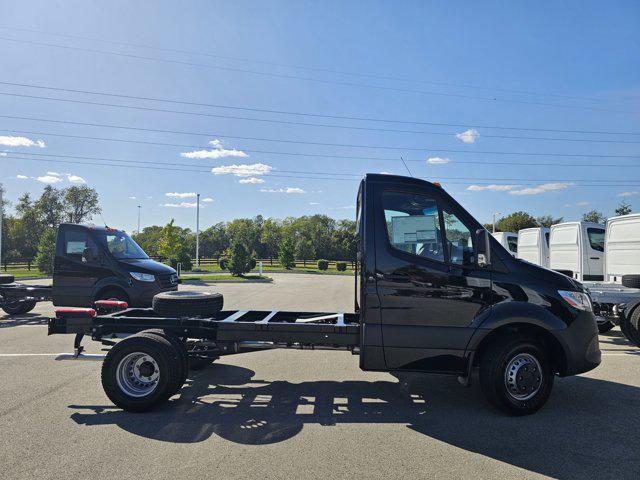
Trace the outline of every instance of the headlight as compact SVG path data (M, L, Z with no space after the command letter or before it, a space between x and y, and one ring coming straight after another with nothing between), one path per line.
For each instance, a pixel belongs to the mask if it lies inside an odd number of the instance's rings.
M142 282L151 282L155 281L155 276L151 274L144 273L138 272L130 272L130 275L135 279Z
M558 293L568 304L577 309L587 311L593 311L591 301L588 295L584 293L580 292L572 291L563 291L559 290Z

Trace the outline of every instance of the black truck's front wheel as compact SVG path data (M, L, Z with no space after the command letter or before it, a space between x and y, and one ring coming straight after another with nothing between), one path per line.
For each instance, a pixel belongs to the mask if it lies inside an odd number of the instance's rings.
M539 343L532 339L518 336L501 338L493 342L484 353L480 361L480 382L482 390L488 401L504 412L514 415L525 415L533 413L540 409L546 402L552 390L554 379L554 373L550 356L546 350Z
M102 367L102 383L105 393L114 404L125 410L135 412L143 412L151 410L163 403L175 393L176 379L181 376L182 366L180 353L176 349L167 339L157 335L145 335L132 335L117 343L107 354Z

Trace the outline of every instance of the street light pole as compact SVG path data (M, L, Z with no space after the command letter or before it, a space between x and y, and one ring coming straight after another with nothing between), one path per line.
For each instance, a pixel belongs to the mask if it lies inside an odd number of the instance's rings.
M200 199L200 195L198 192L197 196L196 213L196 270L200 270L199 247L199 235L200 231L199 226L199 219Z
M495 233L496 215L501 215L501 213L499 212L494 212L493 214L492 233Z
M138 214L137 229L137 233L139 236L140 232L140 227L141 209L141 205L139 205L137 206L138 210Z
M2 235L3 229L2 231L3 221L3 187L1 183L0 186L0 268L2 264Z

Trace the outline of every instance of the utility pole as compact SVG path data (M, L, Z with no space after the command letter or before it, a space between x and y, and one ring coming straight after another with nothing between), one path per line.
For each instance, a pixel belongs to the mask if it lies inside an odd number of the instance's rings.
M501 215L501 213L499 212L494 212L493 215L493 222L492 233L495 233L496 215Z
M198 271L200 270L199 247L199 235L200 231L199 226L199 219L200 199L200 195L201 194L197 193L196 212L196 270Z
M138 214L137 229L137 233L139 236L140 232L140 228L141 210L141 205L139 205L137 206L138 210Z

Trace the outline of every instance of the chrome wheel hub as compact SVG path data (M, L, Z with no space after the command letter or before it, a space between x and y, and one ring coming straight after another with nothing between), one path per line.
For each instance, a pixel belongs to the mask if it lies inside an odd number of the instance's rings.
M536 357L528 353L520 353L513 357L508 363L505 372L504 380L507 391L511 397L519 401L524 401L529 399L536 395L542 386L543 376L540 364Z
M160 373L158 365L155 359L151 356L142 352L134 352L124 357L119 363L117 369L117 383L119 387L123 392L132 397L142 397L147 396L153 392L157 386Z

